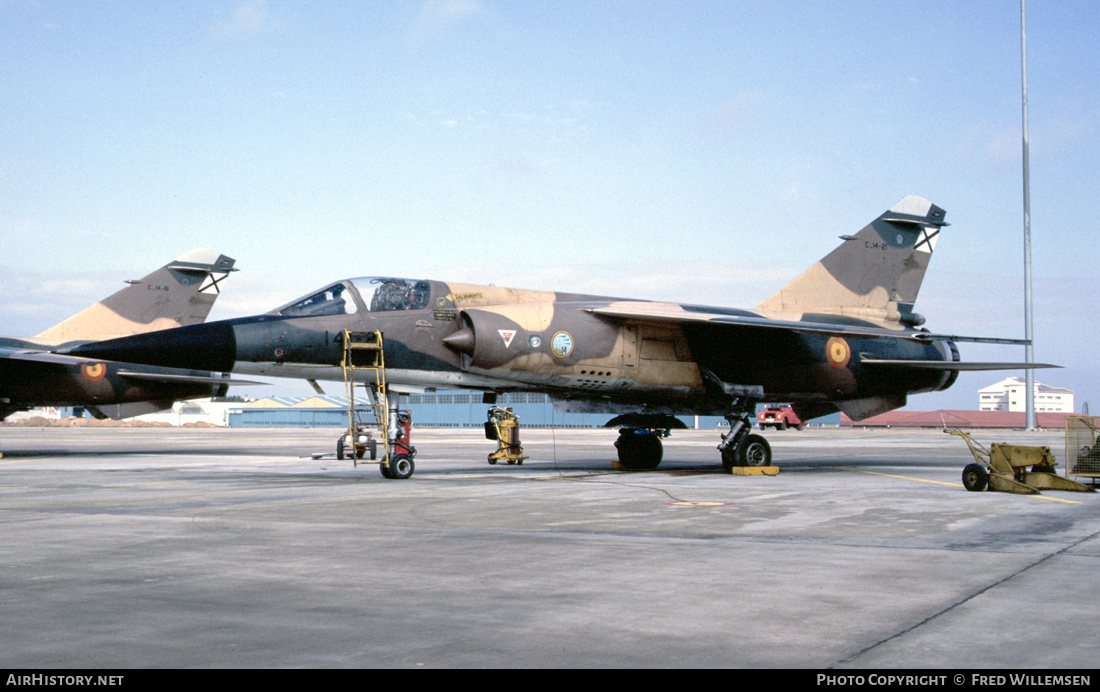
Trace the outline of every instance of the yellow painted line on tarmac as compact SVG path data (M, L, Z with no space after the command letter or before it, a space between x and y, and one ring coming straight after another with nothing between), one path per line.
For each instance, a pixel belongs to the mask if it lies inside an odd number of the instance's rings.
M1053 501L1074 504L1083 504L1079 501L1068 500L1060 498L1052 497L1040 494L1041 495L1033 496L1040 498Z
M878 472L874 472L858 469L852 467L842 466L841 469L872 475L882 476L916 481L935 484L945 485L955 487L963 487L961 484L924 479L918 478Z
M878 472L874 472L843 466L838 468L851 471L868 474L921 482L944 485L953 487L964 488L962 484L938 481ZM1036 495L1029 495L1029 497L1036 497L1052 501L1073 504L1083 504L1079 501L1069 500L1038 494Z

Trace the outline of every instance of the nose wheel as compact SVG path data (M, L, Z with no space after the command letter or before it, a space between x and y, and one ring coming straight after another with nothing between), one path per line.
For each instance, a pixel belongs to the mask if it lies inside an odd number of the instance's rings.
M380 468L383 476L390 479L406 479L412 476L414 471L414 462L412 456L402 452L391 457L388 465L382 464Z

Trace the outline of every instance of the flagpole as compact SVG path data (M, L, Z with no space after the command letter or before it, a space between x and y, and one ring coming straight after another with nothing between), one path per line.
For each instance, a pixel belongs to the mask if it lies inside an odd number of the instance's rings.
M1030 207L1029 156L1027 86L1026 14L1025 0L1021 0L1022 107L1023 206L1024 226L1025 332L1025 362L1030 363L1034 362L1033 341L1032 289ZM1034 371L1028 367L1026 371L1026 430L1036 430L1034 391Z

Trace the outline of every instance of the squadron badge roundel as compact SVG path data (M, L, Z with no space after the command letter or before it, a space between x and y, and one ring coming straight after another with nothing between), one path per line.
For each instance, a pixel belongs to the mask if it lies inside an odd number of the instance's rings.
M850 360L851 354L850 348L847 342L843 338L837 337L832 337L827 341L826 348L826 354L829 364L833 367L838 369L846 367Z
M551 349L555 356L562 358L569 356L573 350L574 344L572 336L568 332L560 331L554 334L551 341Z
M95 382L102 380L105 377L107 370L105 363L96 363L92 364L81 364L81 373L84 378L90 381Z

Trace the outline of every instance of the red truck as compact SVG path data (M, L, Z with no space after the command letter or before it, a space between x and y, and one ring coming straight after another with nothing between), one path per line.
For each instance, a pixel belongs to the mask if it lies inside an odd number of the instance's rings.
M803 423L794 411L788 406L772 404L766 406L758 415L758 424L761 430L771 426L780 430L784 430L791 426L799 430L803 430Z

